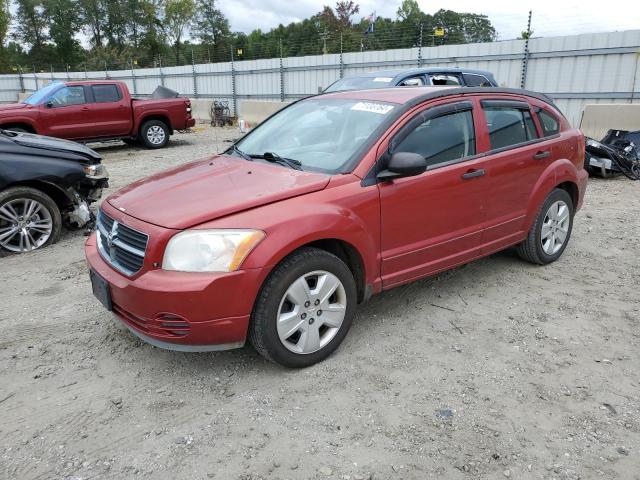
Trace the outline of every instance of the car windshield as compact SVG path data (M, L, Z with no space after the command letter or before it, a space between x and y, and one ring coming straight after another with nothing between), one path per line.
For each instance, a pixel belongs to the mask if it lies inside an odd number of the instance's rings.
M22 101L22 103L33 105L37 105L41 103L45 100L54 92L62 86L62 83L54 82L38 90Z
M395 104L381 102L352 99L337 99L317 97L299 102L281 111L266 121L237 143L237 148L245 154L256 157L269 152L276 155L298 161L302 169L333 173L341 172L352 156L359 149L394 108Z
M325 92L332 92L350 90L352 90L382 88L392 86L393 77L391 76L380 75L375 77L371 76L363 77L358 77L344 78L335 82L326 89Z

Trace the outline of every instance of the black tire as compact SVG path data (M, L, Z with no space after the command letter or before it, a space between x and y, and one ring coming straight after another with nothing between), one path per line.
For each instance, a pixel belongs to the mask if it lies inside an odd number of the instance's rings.
M40 245L37 249L43 248L58 241L61 233L62 221L60 211L55 202L45 193L36 189L28 187L14 187L0 192L0 208L11 201L19 199L31 199L40 203L50 214L52 222L52 228L51 233L47 241ZM6 221L0 218L0 230L5 226L9 225ZM12 251L7 249L0 245L0 249L7 251Z
M355 313L357 298L355 280L347 265L335 255L316 248L305 247L292 253L279 263L266 279L257 297L251 317L248 335L248 339L256 351L268 360L289 368L300 368L309 366L325 359L338 347L345 337L350 327ZM325 345L317 351L305 354L295 353L285 347L279 337L276 324L280 303L288 288L301 276L317 270L324 270L336 276L341 282L346 294L346 310L344 320L333 338Z
M167 125L163 121L157 120L148 120L142 124L140 131L139 139L146 148L155 149L163 148L169 143L170 131ZM157 141L151 139L150 131L154 130L157 132L159 131L155 129L161 129L163 133L162 139Z
M559 259L563 253L570 240L572 230L574 214L574 206L571 196L564 190L555 188L547 197L541 206L534 222L525 241L519 244L517 248L518 255L523 259L534 264L543 265L551 263ZM544 251L541 238L542 227L548 211L552 204L558 201L563 201L567 206L569 210L569 224L567 233L564 242L559 250L551 255Z

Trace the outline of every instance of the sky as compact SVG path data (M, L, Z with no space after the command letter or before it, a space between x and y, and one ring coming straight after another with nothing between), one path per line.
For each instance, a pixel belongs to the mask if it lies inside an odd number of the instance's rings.
M590 0L581 1L567 0L541 0L531 3L515 0L508 1L484 0L455 0L435 2L424 0L417 0L423 12L432 14L441 8L464 12L483 14L487 15L497 30L500 39L511 39L519 36L526 27L529 8L533 10L532 27L535 36L549 36L621 30L640 29L640 0L618 0L606 8L607 2ZM232 30L248 32L258 27L266 31L281 24L286 24L304 19L320 11L325 4L335 6L335 0L219 0L219 7L230 21ZM354 0L360 7L360 12L354 17L355 21L375 11L377 15L394 18L401 0Z

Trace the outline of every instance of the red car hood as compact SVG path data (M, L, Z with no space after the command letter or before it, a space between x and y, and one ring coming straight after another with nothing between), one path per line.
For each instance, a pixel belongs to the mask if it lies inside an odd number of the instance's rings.
M4 113L5 112L21 110L28 107L29 105L21 103L15 103L11 104L8 104L0 105L0 113Z
M107 200L112 206L140 220L167 228L184 229L240 211L324 189L331 178L327 175L294 170L283 166L248 161L230 156L218 156L178 167L138 181L118 191Z

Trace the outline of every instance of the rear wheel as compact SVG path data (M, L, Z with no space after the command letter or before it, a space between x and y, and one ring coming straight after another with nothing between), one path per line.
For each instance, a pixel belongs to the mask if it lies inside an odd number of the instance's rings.
M159 120L150 120L143 123L140 132L140 138L143 144L148 148L156 149L165 147L169 141L170 132L168 126L163 122Z
M324 360L340 345L350 328L356 307L356 286L352 273L344 262L334 255L316 248L303 248L288 256L277 266L264 283L256 301L249 330L249 340L257 351L266 358L283 366L296 368L305 367Z
M62 224L60 211L56 204L49 196L38 190L27 187L14 187L0 193L0 248L15 253L20 253L35 250L56 242L59 238Z
M546 198L525 241L518 245L518 253L520 257L532 263L543 265L556 261L563 253L569 241L572 229L574 210L572 198L564 189L554 189Z

